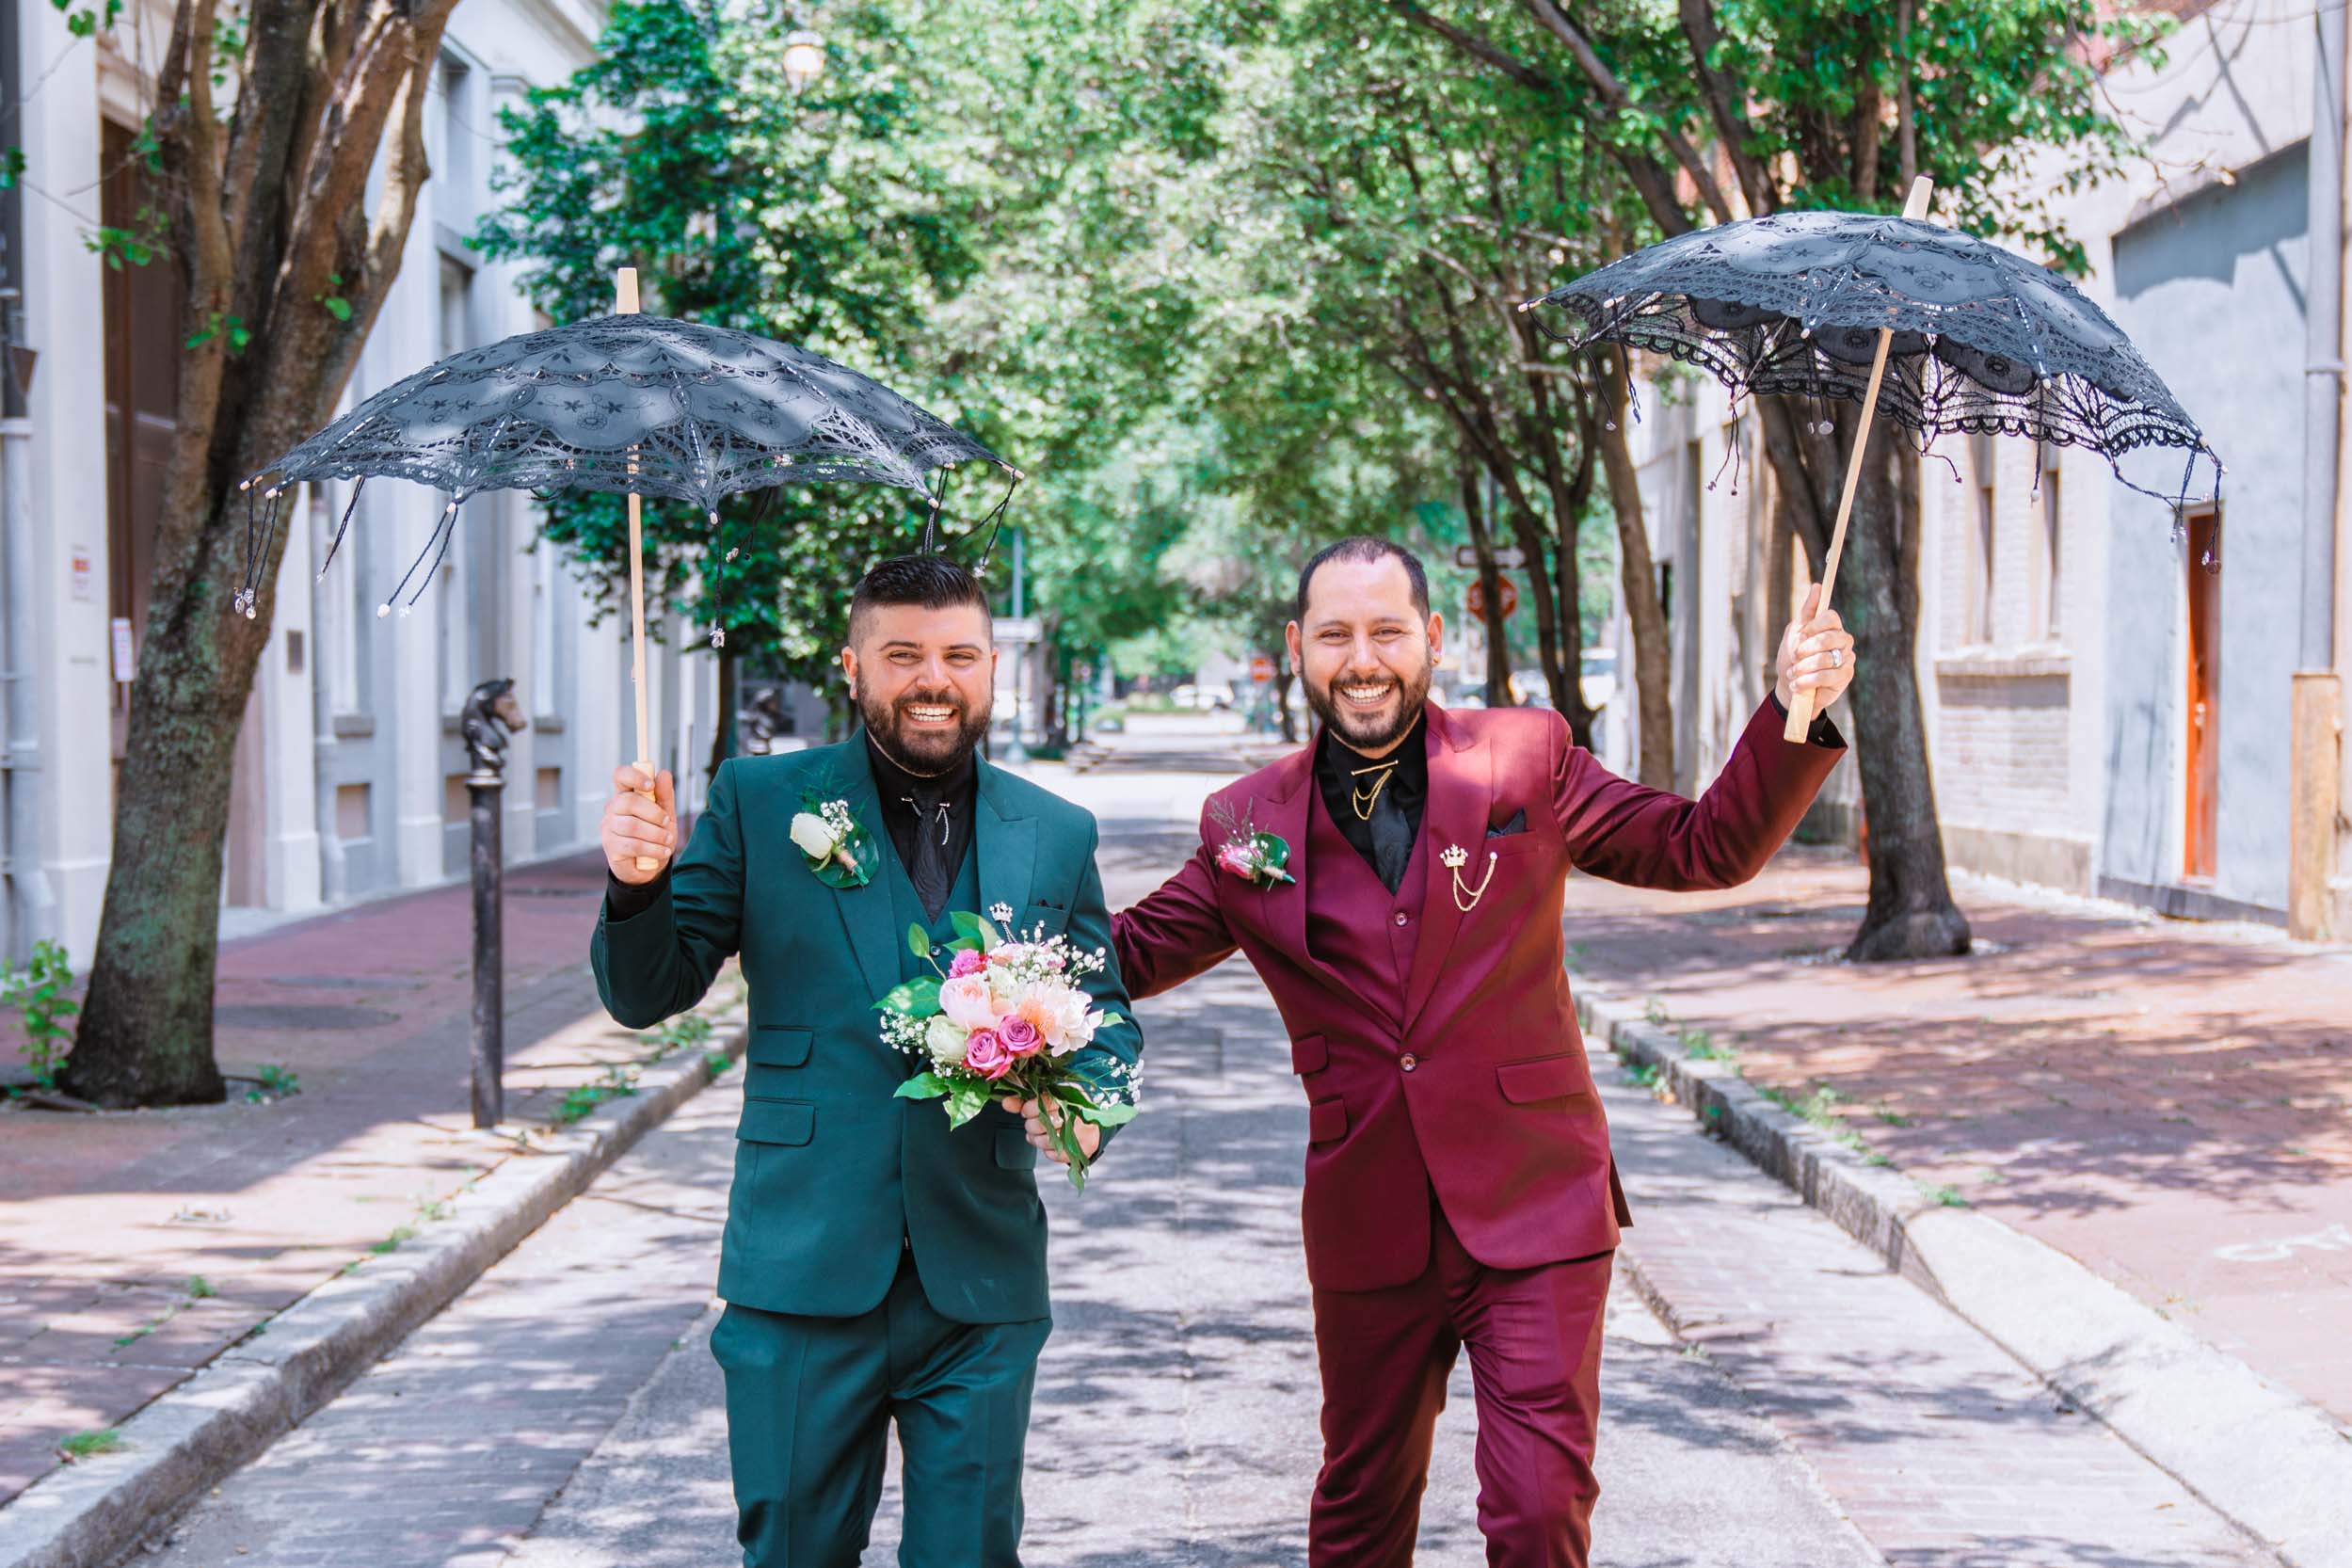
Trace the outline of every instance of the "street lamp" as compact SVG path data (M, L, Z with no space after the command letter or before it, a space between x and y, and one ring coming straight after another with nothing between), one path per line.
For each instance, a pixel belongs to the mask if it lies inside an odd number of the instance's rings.
M803 29L788 34L783 52L782 70L789 88L796 96L824 72L824 60L822 38L817 33Z

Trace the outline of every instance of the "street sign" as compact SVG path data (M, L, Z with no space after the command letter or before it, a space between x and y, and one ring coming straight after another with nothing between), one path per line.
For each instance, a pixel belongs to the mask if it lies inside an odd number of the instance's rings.
M1253 655L1250 667L1250 678L1253 683L1258 685L1268 685L1273 681L1277 670L1272 657L1263 654Z
M1517 546L1503 546L1493 549L1491 552L1497 569L1504 570L1522 569L1526 564L1524 553ZM1455 547L1454 556L1457 567L1463 569L1475 570L1479 565L1474 546L1464 544Z
M992 617L992 636L997 643L1025 645L1038 643L1042 637L1042 620L1037 616L1009 617Z
M1519 597L1514 580L1506 577L1498 579L1501 590L1500 615L1506 619L1518 608ZM1474 617L1483 616L1487 608L1482 582L1475 580L1467 586L1466 604L1469 615Z

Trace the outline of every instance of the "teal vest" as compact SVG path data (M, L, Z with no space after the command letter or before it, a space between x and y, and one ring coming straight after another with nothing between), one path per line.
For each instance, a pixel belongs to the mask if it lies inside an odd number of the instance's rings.
M876 831L893 911L893 928L900 937L900 974L903 981L936 973L929 963L916 956L904 938L910 926L921 923L936 949L942 949L957 937L949 917L956 911L981 914L976 839L968 840L964 856L946 904L936 920L926 917L920 897L896 853L895 842L885 828ZM910 1074L920 1064L910 1062Z

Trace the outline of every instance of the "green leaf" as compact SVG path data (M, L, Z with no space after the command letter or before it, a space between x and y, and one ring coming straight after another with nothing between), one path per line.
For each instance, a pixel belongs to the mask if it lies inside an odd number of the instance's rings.
M910 924L908 932L908 946L917 958L926 958L931 955L933 949L929 934L920 922Z
M985 1109L993 1096L987 1088L967 1083L959 1083L948 1087L948 1115L952 1128L960 1128Z
M958 910L951 912L950 920L960 938L984 952L993 945L993 929L984 918L975 913Z
M349 322L353 316L353 308L347 299L334 296L324 296L319 301L327 311L340 322Z
M1100 1127L1109 1128L1123 1126L1134 1119L1138 1108L1131 1104L1122 1103L1106 1106L1088 1104L1073 1104L1075 1114Z
M21 177L26 166L25 154L20 147L0 148L0 189L12 188Z
M894 1091L894 1097L912 1099L932 1099L952 1094L951 1085L935 1072L925 1072L906 1080Z
M938 999L940 981L935 976L925 976L901 984L874 1004L876 1010L894 1012L915 1017L927 1017L939 1012Z

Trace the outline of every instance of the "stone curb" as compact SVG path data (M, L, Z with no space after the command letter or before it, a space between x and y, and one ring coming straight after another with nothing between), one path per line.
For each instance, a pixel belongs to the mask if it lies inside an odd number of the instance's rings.
M1996 1343L2061 1396L2100 1418L2123 1440L2294 1568L2352 1568L2352 1439L2322 1409L2277 1385L2056 1250L1977 1211L1943 1205L1764 1096L1727 1062L1685 1058L1674 1030L1648 1023L1624 1000L1578 981L1576 1000L1581 1025L1628 1064L1647 1065L1697 1119ZM1652 1302L1671 1324L1671 1309Z
M123 1448L53 1470L0 1510L0 1568L101 1568L133 1547L152 1528L317 1410L585 1188L645 1134L713 1080L705 1054L715 1050L739 1063L747 1032L744 1012L737 1005L714 1016L712 1036L639 1072L633 1095L611 1099L523 1154L513 1154L448 1202L444 1217L420 1224L413 1238L353 1273L339 1273L268 1320L266 1332L232 1346L120 1425Z

